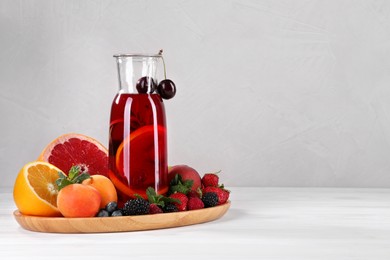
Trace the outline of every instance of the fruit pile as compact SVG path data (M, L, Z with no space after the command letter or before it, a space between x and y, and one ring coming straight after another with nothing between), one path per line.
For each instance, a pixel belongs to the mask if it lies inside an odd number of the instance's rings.
M147 198L146 200L139 196L134 199L130 199L124 204L123 208L119 209L116 204L112 209L109 209L109 203L105 208L100 210L97 216L99 217L116 216L123 216L140 215L164 213L193 210L212 207L226 203L229 198L230 192L224 188L224 186L219 184L219 178L218 173L207 173L201 179L197 172L191 167L184 165L179 165L171 168L170 175L178 171L182 172L182 174L176 173L170 182L169 192L166 196L157 194L153 188L150 187L146 190ZM199 183L201 184L194 187L194 183ZM117 212L116 214L112 214L111 212Z
M218 173L207 173L201 178L197 170L185 165L179 165L170 167L168 175L169 183L169 190L167 194L157 194L151 186L146 190L147 200L136 194L121 207L118 206L118 200L116 188L112 182L107 176L107 167L104 163L108 161L108 152L102 145L92 138L77 134L66 134L56 139L45 148L38 160L27 164L20 171L16 179L13 192L15 204L22 214L29 215L52 217L108 217L153 214L193 210L212 207L226 203L230 194L219 182Z
M115 188L108 176L108 151L104 146L94 139L84 135L71 133L60 136L46 146L36 161L28 163L21 169L15 181L13 193L14 201L21 214L52 217L56 216L75 217L94 217L101 207L109 202L117 199L117 193Z

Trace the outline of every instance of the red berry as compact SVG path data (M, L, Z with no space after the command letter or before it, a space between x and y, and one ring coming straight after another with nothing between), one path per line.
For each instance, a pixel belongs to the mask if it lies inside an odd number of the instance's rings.
M188 201L187 206L188 210L193 210L200 209L204 208L204 204L202 200L198 197L191 197Z
M208 173L204 175L202 179L202 183L204 187L209 187L209 186L213 187L217 187L219 182L219 176L213 173Z
M194 190L190 190L187 195L188 198L194 198L192 197L196 198L200 198L200 194L196 191Z
M214 187L208 186L210 187L205 187L202 191L203 193L212 192L216 193L218 197L218 205L224 204L229 198L230 192L227 190L223 189L219 187Z
M149 214L154 214L163 213L163 211L160 207L155 204L150 204L149 209Z
M179 211L183 211L187 210L188 197L183 193L177 192L172 194L168 197L172 198L177 199L181 202L175 202L173 203L177 208Z

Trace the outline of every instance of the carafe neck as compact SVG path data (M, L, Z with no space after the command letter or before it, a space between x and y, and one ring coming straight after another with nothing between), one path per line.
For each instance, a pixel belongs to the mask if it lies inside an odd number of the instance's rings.
M158 54L154 55L134 54L122 54L113 56L116 58L118 72L119 86L119 93L143 94L148 93L153 93L157 86L157 79L156 79L158 63L161 57L162 56Z

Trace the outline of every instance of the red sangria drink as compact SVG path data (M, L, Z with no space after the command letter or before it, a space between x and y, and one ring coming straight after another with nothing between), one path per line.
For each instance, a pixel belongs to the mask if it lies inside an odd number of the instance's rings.
M120 88L112 103L109 136L109 176L117 189L119 206L137 194L146 198L146 189L151 186L158 194L164 194L168 191L167 174L167 134L164 104L161 95L157 92L158 87L156 77L157 65L162 55L115 55L117 60Z

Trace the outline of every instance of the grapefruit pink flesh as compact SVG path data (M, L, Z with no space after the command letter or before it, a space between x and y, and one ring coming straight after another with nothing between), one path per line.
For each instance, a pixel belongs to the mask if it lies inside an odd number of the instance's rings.
M39 159L40 160L48 162L56 166L67 174L72 166L79 166L82 172L87 172L91 175L98 174L108 176L108 153L106 148L94 139L80 134L67 134L57 138L44 149Z

